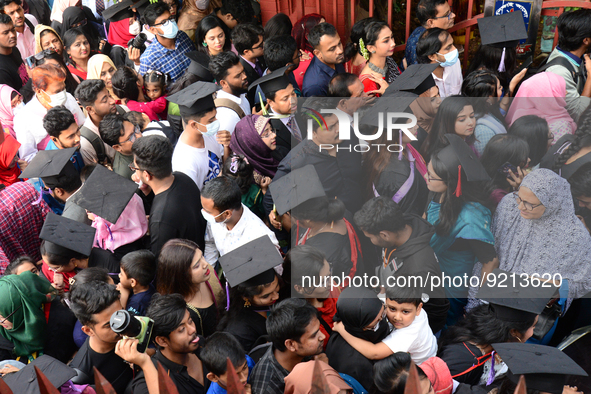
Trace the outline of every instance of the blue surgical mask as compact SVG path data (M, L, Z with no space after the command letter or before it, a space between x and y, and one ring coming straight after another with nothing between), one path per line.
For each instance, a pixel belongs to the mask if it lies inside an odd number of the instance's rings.
M445 62L441 62L438 64L442 67L449 67L455 65L458 60L459 56L459 53L457 49L454 49L454 50L444 55L437 53L445 58Z
M175 21L169 20L160 26L163 32L161 36L168 39L175 39L178 33L178 27Z
M196 122L207 128L207 129L206 133L202 132L201 131L202 135L212 136L216 134L219 130L220 126L220 122L217 119L210 124L204 125L198 122Z

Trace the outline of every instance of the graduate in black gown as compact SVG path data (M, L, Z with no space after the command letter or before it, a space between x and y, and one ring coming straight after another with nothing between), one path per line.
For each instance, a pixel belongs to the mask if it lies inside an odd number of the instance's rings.
M280 280L273 267L281 265L283 261L277 249L268 236L264 235L226 254L219 259L229 286L229 304L227 308L227 313L222 319L217 330L232 333L248 353L255 346L267 342L266 318L271 306L276 303L279 298Z
M389 334L390 330L385 313L385 308L382 302L372 290L356 287L349 287L342 292L337 303L337 312L333 320L343 322L348 333L373 343L378 343ZM366 389L373 385L373 361L366 358L349 345L338 333L333 332L326 347L326 354L329 360L329 365L338 371L354 378Z

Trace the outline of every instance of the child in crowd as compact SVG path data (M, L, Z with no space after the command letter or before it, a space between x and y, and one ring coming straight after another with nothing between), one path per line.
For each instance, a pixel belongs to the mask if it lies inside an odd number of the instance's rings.
M354 348L365 357L371 360L380 360L396 352L409 352L412 359L418 366L429 358L437 355L437 341L429 326L427 313L423 310L420 289L411 288L391 287L386 290L386 316L394 329L382 342L375 344L356 337L348 333L341 322L335 323L332 330L337 332Z
M121 294L120 300L123 307L129 311L141 316L145 315L147 309L150 303L152 296L156 291L154 287L151 283L154 279L156 271L156 258L153 253L148 250L139 250L126 254L121 261L121 269L119 275L120 282L117 287Z
M167 120L167 102L166 100L167 86L169 82L169 75L156 70L149 70L144 76L144 90L146 94L152 102L160 101L165 103L165 109L157 114L161 120Z
M149 101L143 91L144 83L143 77L134 70L128 67L121 67L113 75L112 80L113 92L130 111L137 111L145 114L149 117L150 121L160 121L158 114L166 110L167 103L165 97L160 97L153 101Z
M225 160L222 171L223 175L232 179L239 185L242 193L242 203L246 206L256 215L264 221L266 217L263 205L263 198L271 181L270 177L264 177L256 173L260 181L255 180L255 174L252 166L246 157L240 154L234 153Z
M216 332L207 338L205 345L200 354L200 359L208 372L206 376L212 383L208 389L207 394L225 394L227 385L227 358L229 358L233 365L241 383L245 385L249 394L251 386L247 383L255 363L245 352L243 348L235 337L231 334L224 332Z

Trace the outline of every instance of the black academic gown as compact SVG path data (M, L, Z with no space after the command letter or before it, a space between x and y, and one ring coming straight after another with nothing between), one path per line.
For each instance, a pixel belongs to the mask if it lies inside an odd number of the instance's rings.
M239 62L243 65L245 73L246 73L247 79L250 87L254 82L261 77L257 72L246 60L239 56ZM255 101L256 89L252 88L254 89L249 90L247 94L247 98L250 104L250 107L254 107ZM261 65L263 70L265 69L264 65ZM262 57L258 60L262 62Z
M280 161L284 159L290 151L300 143L297 138L295 138L291 132L283 122L279 119L271 119L270 123L276 133L276 148L273 152L275 157Z
M267 335L266 324L266 319L262 316L250 308L243 308L237 313L229 317L229 320L220 324L225 325L225 327L220 327L224 331L233 334L247 353L254 347L267 341L259 342L260 338Z
M470 385L478 385L484 369L482 353L478 347L467 342L461 342L447 345L439 350L438 355L448 366L451 374L456 381Z

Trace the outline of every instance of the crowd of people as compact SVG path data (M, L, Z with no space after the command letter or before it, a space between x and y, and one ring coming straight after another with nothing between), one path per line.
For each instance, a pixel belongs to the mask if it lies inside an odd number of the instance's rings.
M386 22L370 17L355 22L346 40L322 15L309 14L294 23L286 14L277 14L263 24L257 0L0 0L0 355L0 374L16 394L37 365L49 376L62 367L68 371L59 384L62 393L94 393L94 367L122 394L159 394L158 364L165 369L180 393L224 394L233 376L226 361L231 363L247 394L316 393L318 372L329 393L403 393L411 365L417 365L422 394L483 393L512 394L522 374L530 393L572 394L591 389L585 379L589 366L558 344L575 329L590 325L591 261L591 108L591 9L562 12L557 21L558 44L541 64L521 68L516 45L528 36L520 11L478 19L480 47L464 69L451 32L456 15L446 0L420 0L415 13L420 25L408 37L403 58L394 49L399 40Z

